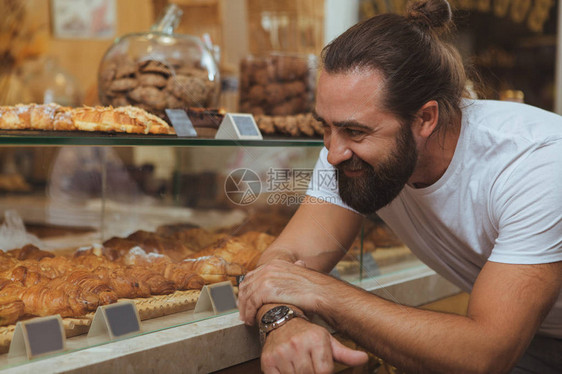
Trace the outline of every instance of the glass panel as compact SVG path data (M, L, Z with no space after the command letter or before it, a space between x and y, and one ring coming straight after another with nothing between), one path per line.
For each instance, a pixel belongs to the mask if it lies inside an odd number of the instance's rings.
M310 141L284 141L244 142L181 139L161 139L161 143L172 140L174 146L76 146L76 139L60 137L53 142L72 141L74 146L0 147L0 215L5 218L0 230L0 248L7 251L33 244L45 252L22 251L8 252L1 257L2 277L26 287L35 282L47 285L50 279L84 268L109 288L103 300L100 293L84 295L90 302L85 308L61 310L43 305L43 311L29 306L26 314L63 314L77 319L67 332L67 336L80 335L70 340L69 350L82 349L92 344L84 336L98 304L116 301L113 293L136 300L147 331L155 331L195 321L209 316L193 316L191 312L199 291L183 290L195 287L170 274L182 274L183 259L212 255L224 257L216 265L223 273L197 273L204 282L230 280L253 267L262 251L279 235L304 197L322 143ZM333 274L351 282L419 265L413 256L377 217L366 217L362 230L349 251L337 265ZM130 280L131 274L143 285L143 271L134 272L134 266L146 266L156 273L146 291L140 285L124 290L107 279L118 277ZM78 137L91 140L95 144L138 142L136 137L98 137ZM27 267L28 278L20 279L12 272L14 263ZM40 140L44 146L53 138L13 137L20 142ZM42 271L34 271L33 260L42 263ZM125 268L125 273L104 269ZM221 145L216 147L183 146L194 145ZM162 307L153 313L154 302ZM36 279L28 275L34 272L40 272ZM0 368L6 363L0 355ZM13 326L16 320L4 323Z
M75 133L71 133L31 131L12 131L0 130L0 145L79 145L102 146L218 146L275 147L317 147L323 144L322 140L312 139L270 138L262 140L221 140L213 139L181 138L174 135L161 135L157 136L143 135L131 135L113 134L101 135L98 133L81 133L78 135Z

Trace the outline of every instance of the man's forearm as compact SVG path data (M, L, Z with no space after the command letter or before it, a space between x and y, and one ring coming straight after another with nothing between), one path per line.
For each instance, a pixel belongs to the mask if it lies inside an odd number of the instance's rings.
M345 254L357 235L363 219L361 215L339 206L327 203L311 203L308 196L295 213L283 231L263 254L258 264L263 264L274 259L280 259L293 263L298 260L303 260L308 268L324 272L329 271Z
M382 358L408 372L486 372L490 370L497 372L502 371L501 363L510 361L514 357L503 357L497 349L501 345L496 336L468 317L428 311L404 306L387 301L362 290L346 285L328 301L320 306L319 314L335 328L349 335L362 345ZM498 362L501 367L494 367ZM512 352L502 352L508 355Z
M339 248L330 250L316 250L314 251L309 248L305 249L292 244L279 244L273 243L261 256L258 262L258 266L265 264L273 260L281 260L294 263L298 260L303 261L306 267L315 270L326 273L330 271L345 254L345 250Z
M259 260L257 266L259 266L276 259L281 260L287 261L293 263L299 259L295 252L289 250L283 247L277 246L276 247L275 243L268 248L264 251Z
M291 251L272 245L263 253L258 262L258 266L262 265L272 260L277 259L287 261L293 263L299 259ZM262 317L267 311L280 304L264 304L258 311L256 314L256 324L258 324ZM300 311L297 307L291 306L293 308Z

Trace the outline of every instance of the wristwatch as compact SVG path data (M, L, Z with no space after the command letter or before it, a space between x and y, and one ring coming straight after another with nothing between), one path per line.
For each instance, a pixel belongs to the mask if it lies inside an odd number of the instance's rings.
M262 346L265 344L265 340L268 334L269 333L285 324L290 320L296 317L302 318L308 321L308 318L304 314L284 305L274 307L265 313L262 317L259 324L260 341Z

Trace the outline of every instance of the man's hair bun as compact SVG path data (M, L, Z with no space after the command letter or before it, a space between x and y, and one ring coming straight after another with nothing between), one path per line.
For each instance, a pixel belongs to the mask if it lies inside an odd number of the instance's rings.
M446 29L450 27L452 23L452 11L450 5L447 0L414 0L409 3L407 7L407 18L418 25L423 25L428 27L437 29L444 28Z

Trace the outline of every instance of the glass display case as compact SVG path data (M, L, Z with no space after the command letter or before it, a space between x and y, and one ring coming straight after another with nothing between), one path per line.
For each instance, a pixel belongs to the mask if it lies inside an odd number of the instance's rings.
M99 101L104 105L122 106L134 105L166 119L165 109L197 107L209 108L217 105L220 92L220 76L218 64L218 50L214 54L212 45L206 45L197 36L173 33L180 22L183 12L176 4L170 4L159 19L151 28L150 32L128 34L118 38L105 54L98 70Z
M260 254L279 234L305 195L318 154L324 144L319 140L270 139L261 141L193 139L170 136L106 135L92 134L39 136L33 133L5 132L0 137L0 214L4 219L0 228L0 247L5 251L1 278L26 283L13 272L14 264L27 266L27 274L32 274L31 261L53 264L59 257L74 270L87 268L85 256L126 266L126 272L144 264L151 255L165 256L173 264L196 258L230 253L228 247L241 249L241 260L234 255L225 262L238 265L242 273L252 268ZM332 271L332 275L356 284L391 275L396 279L413 269L426 269L377 217L368 217L352 247ZM118 294L118 299L132 299L138 308L143 327L140 335L207 320L214 315L193 312L202 283L189 286L162 273L167 280L175 282L160 290L153 288L148 293ZM87 334L97 305L116 300L105 301L99 296L81 314L61 313L68 343L66 351L78 351L111 342L88 339ZM9 359L7 353L15 322L56 312L56 308L36 312L30 307L9 323L0 326L1 343L0 368L18 366L29 361ZM224 274L201 274L205 283L229 280L236 286L235 271L226 270Z

